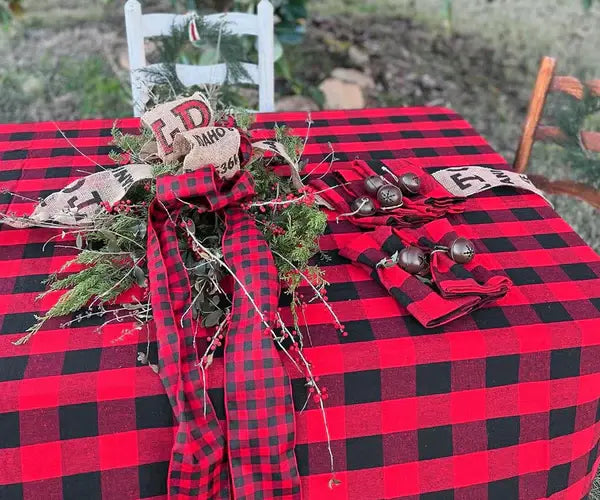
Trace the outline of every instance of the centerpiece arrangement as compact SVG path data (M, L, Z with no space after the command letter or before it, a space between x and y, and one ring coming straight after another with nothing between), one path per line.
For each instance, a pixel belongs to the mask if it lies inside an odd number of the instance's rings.
M226 463L237 463L233 449L227 458L223 450L224 439L205 389L206 373L217 353L224 352L226 371L237 372L227 379L229 406L227 413L228 440L235 440L236 434L250 443L242 454L247 457L260 455L271 441L255 437L269 427L288 446L276 446L283 477L281 487L299 495L299 479L293 451L295 439L289 379L278 357L284 355L307 381L307 406L311 398L320 409L329 436L323 402L328 396L325 388L320 387L302 350L312 342L304 308L308 302L321 301L340 335L348 335L327 301L325 273L310 260L319 251L318 240L326 229L327 217L319 208L320 192L304 184L309 173L301 159L307 138L298 137L285 127L275 127L273 139L253 141L250 131L251 117L245 112L229 114L212 110L205 97L199 94L159 105L141 118L144 124L138 135L128 135L113 127L114 167L97 166L101 171L82 178L39 202L31 215L2 214L3 222L17 227L36 226L58 230L47 241L73 242L79 253L49 278L47 294L56 294L56 301L16 344L24 344L49 323L74 314L60 324L64 327L87 318L102 317L102 326L117 322L128 323L121 336L146 334L149 347L153 328L159 344L158 365L149 360L148 351L138 353L138 361L149 364L161 377L180 425L171 461L170 486L184 492L188 461L212 478L205 488L229 489ZM236 414L256 393L274 410L265 414L264 422ZM289 295L289 314L284 318L277 304L280 290ZM328 442L332 473L331 488L339 482L333 475L333 456ZM252 488L253 480L241 488Z

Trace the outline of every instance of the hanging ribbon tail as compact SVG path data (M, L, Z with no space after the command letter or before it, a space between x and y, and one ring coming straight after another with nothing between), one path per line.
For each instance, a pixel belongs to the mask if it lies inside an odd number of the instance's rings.
M160 193L150 206L149 212L147 257L151 298L158 345L159 373L177 421L177 431L171 455L168 477L168 495L170 499L208 498L213 499L228 499L230 486L224 435L212 404L208 400L205 411L202 394L204 389L198 366L198 360L190 315L184 316L191 301L191 291L188 276L179 253L175 221L184 205L175 196L171 199L161 198ZM160 192L169 192L166 186L173 188L173 192L185 195L176 177L164 177L159 180Z
M290 382L271 338L271 322L276 310L279 292L277 271L267 243L254 221L241 206L255 194L252 176L244 171L230 181L221 181L212 165L187 174L161 177L157 181L157 198L150 207L148 263L152 301L157 330L160 374L178 421L177 439L174 445L169 473L169 491L172 498L300 498L300 481L294 453L295 439L294 414ZM220 211L225 220L226 229L222 241L223 258L234 279L230 324L225 339L225 380L226 440L213 408L209 403L205 418L201 396L203 392L190 316L183 316L189 307L191 297L190 284L178 248L176 225L178 214L185 205L193 205L201 211Z

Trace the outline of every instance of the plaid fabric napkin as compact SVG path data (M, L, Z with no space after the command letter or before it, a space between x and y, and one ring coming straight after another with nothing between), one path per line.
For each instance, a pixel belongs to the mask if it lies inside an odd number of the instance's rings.
M408 172L416 174L421 181L421 189L419 194L404 196L402 206L387 213L381 210L375 196L369 195L364 186L364 180L368 177L382 174L389 182L394 183L393 177L384 171L377 171L364 161L360 160L345 162L335 163L330 173L310 180L309 184L340 214L352 214L351 204L357 197L368 196L373 199L378 210L377 215L364 217L350 215L346 218L358 226L371 228L386 225L390 225L398 227L415 227L444 216L449 213L461 213L464 209L464 198L456 198L447 191L424 170L419 166L407 159L400 159L388 165L389 169L397 176Z
M486 266L487 258L485 254L477 254L471 262L464 264L456 264L446 252L435 252L431 254L430 267L432 279L443 297L449 298L458 296L473 295L479 295L488 300L492 300L504 296L508 291L512 284L511 280L503 273L499 271L490 271ZM435 246L442 246L449 247L458 236L447 219L439 219L417 229L408 228L395 232L405 245L417 246L426 252L430 252Z
M404 271L397 265L386 267L378 264L386 260L395 252L403 249L405 245L390 227L383 226L372 232L364 233L340 249L340 255L349 259L358 265L370 271L371 277L380 283L418 321L426 328L431 328L442 325L469 313L481 305L481 298L477 296L456 297L451 299L444 298L431 287L424 283L418 278Z

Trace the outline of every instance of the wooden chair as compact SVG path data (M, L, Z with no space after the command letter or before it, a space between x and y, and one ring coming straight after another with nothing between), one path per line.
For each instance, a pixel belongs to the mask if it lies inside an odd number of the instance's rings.
M588 88L592 95L600 96L600 80L594 80L583 82L571 76L555 76L556 59L549 57L543 57L530 101L527 115L514 163L514 170L521 173L526 170L530 157L534 141L538 140L560 144L565 142L567 138L558 127L539 125L548 92L562 92L570 95L579 100L584 98L584 88ZM540 175L529 175L530 180L541 189L550 194L565 194L579 198L600 209L600 193L583 183L567 180L550 180ZM600 152L600 132L594 132L582 131L581 136L581 147L593 152Z
M203 19L208 22L218 24L225 22L228 30L233 34L258 36L258 65L246 63L243 64L250 78L249 80L239 82L259 85L259 111L274 111L274 30L273 7L268 0L261 0L257 9L257 15L237 12L209 15ZM128 0L124 7L132 90L134 115L140 116L148 99L148 86L144 81L143 68L151 68L158 65L146 65L144 39L150 37L169 36L174 26L179 27L186 27L194 14L180 15L159 13L142 15L141 4L136 0ZM183 64L176 64L176 73L181 82L186 86L205 84L221 84L225 81L227 72L225 63L206 66L198 66Z

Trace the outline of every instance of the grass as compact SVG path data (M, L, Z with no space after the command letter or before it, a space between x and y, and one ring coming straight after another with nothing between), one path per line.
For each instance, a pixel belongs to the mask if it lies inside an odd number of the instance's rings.
M91 56L81 60L62 58L52 63L48 60L35 70L4 67L0 74L0 114L3 122L22 121L35 121L41 119L56 119L106 117L118 117L131 115L130 96L127 89L119 79L113 76L105 60L98 56ZM59 113L52 116L51 110L57 107L63 106ZM67 116L65 111L73 114Z
M65 60L60 72L64 84L63 88L68 92L76 93L81 118L102 117L119 117L131 115L131 94L119 79L113 76L105 60L96 56L94 56L75 64Z

